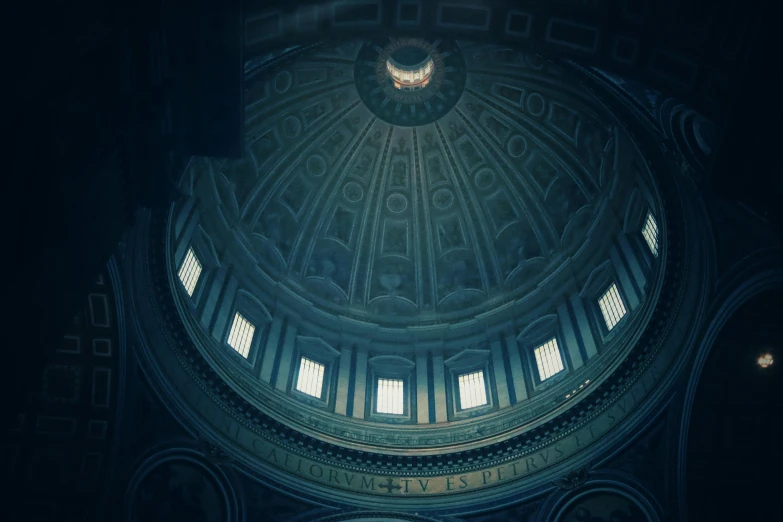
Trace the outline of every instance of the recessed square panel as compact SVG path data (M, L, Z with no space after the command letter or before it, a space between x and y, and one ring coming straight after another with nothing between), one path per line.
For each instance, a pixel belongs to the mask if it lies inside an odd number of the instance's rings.
M485 6L479 5L471 5L467 4L442 2L439 5L437 20L438 25L445 27L465 29L482 30L488 30L491 19L491 9Z
M318 18L318 6L316 5L300 6L297 12L297 29L300 31L309 31L317 28Z
M398 3L397 16L397 25L418 25L421 20L421 6L419 1L403 0Z
M108 357L112 355L112 345L110 339L102 339L93 339L92 346L93 344L93 355L99 356Z
M57 349L58 352L63 353L78 354L81 352L80 343L81 340L79 336L74 336L66 335L63 339L60 348Z
M358 26L375 25L380 23L382 17L380 4L379 0L344 0L333 3L333 26Z
M532 23L532 14L513 10L508 12L506 23L506 33L512 36L521 37L529 37Z
M599 28L553 17L549 22L546 33L546 41L550 43L591 53L596 52L598 48L598 42L600 34Z
M87 431L87 438L96 439L105 439L108 427L108 422L101 420L90 420L88 424Z

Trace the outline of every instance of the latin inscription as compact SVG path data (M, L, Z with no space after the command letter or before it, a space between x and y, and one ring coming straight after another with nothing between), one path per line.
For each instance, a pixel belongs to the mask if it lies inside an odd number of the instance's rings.
M326 463L313 461L304 457L292 454L253 434L238 423L221 415L219 410L215 410L216 422L219 418L222 432L251 451L274 469L294 474L316 482L327 484L349 490L384 495L405 495L422 496L479 489L514 480L534 473L565 459L590 444L613 426L630 412L647 391L641 383L641 388L635 393L628 393L593 423L559 442L530 455L507 464L465 474L423 478L377 476L354 473L332 467Z

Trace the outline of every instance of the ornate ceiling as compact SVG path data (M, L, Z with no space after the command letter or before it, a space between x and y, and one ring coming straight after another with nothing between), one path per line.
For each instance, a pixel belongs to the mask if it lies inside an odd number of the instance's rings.
M220 220L205 227L221 251L257 268L246 275L256 283L261 301L287 301L295 310L313 305L326 317L349 317L372 328L453 324L514 306L516 314L560 293L568 280L574 285L594 268L596 255L617 231L639 162L635 150L618 132L614 120L595 98L566 77L561 69L536 57L506 48L440 41L434 85L416 93L386 93L378 83L383 43L355 41L306 53L254 85L247 94L247 150L244 160L213 162L190 169L196 192L216 206Z
M454 507L453 496L474 506L517 495L516 482L531 492L550 483L567 466L583 466L588 455L625 437L666 380L694 312L683 313L681 294L697 292L698 256L685 257L679 195L642 122L619 120L625 106L588 75L552 64L512 48L447 40L420 44L437 46L431 82L421 90L395 93L378 73L393 42L349 41L339 45L294 49L273 60L246 92L247 152L241 161L194 158L180 185L187 198L148 223L149 239L139 251L139 282L133 302L151 304L138 312L144 337L143 364L166 393L173 410L251 474L270 478L297 495L303 482L312 496L388 508L403 493L413 506ZM375 412L375 379L387 373L404 380L404 412L393 418ZM479 370L487 377L487 404L474 410L460 410L455 382L458 372ZM294 389L299 357L312 357L324 365L323 394L312 398ZM602 325L597 299L613 281L617 283L629 313L611 332ZM537 371L532 348L554 336L564 369L544 382ZM195 248L204 268L193 295L186 294L176 278L177 268L189 247ZM232 318L239 311L256 327L250 347L242 356L226 345ZM647 211L658 219L660 247L654 257L641 236L641 226ZM652 155L641 155L642 141Z

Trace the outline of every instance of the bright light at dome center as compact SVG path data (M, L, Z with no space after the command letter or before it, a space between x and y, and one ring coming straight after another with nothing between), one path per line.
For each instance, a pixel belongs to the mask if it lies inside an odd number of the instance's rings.
M387 72L394 83L394 87L401 90L414 90L426 87L429 83L434 67L432 57L428 56L423 62L414 66L405 66L398 63L393 59L389 58L386 63Z

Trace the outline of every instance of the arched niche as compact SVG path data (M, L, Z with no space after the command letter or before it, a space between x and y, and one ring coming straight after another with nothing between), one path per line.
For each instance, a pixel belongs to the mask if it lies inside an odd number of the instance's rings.
M624 493L607 488L600 488L576 497L572 501L563 507L554 521L559 522L653 522L653 518L645 511L642 505L630 496Z
M783 451L778 442L783 436L780 418L783 413L783 397L780 392L783 375L779 366L783 359L783 325L780 305L783 293L779 288L756 295L739 307L720 330L703 367L693 401L687 429L686 461L680 465L684 467L688 518L692 520L731 519L765 519L769 507L757 498L780 480L780 470L783 465ZM763 369L757 361L760 356L769 353L774 357L773 365Z
M664 519L662 507L653 494L632 476L626 473L608 469L588 473L585 482L573 489L558 489L551 493L538 510L531 522L659 522Z
M213 522L237 522L241 519L240 514L241 508L235 491L225 473L219 468L205 461L198 451L182 448L169 448L157 452L149 456L139 464L129 482L124 498L123 514L125 522L169 522L173 520L181 520Z

